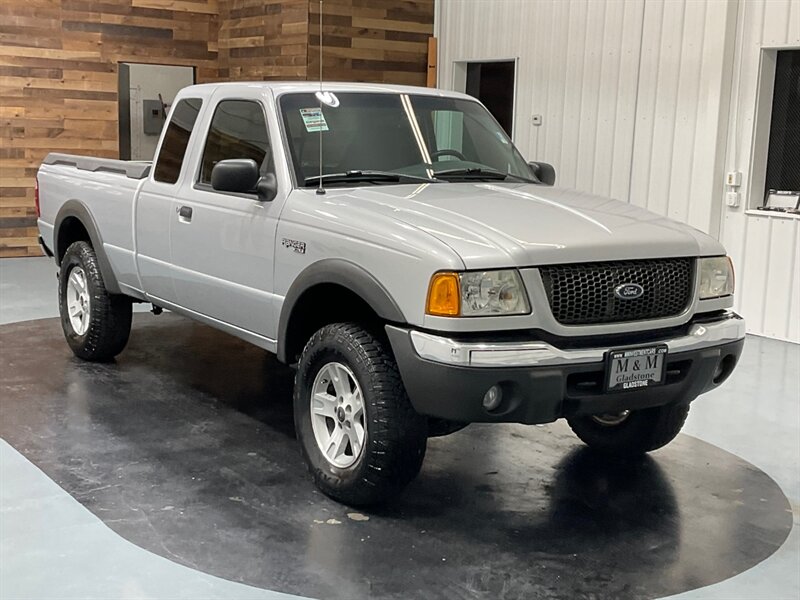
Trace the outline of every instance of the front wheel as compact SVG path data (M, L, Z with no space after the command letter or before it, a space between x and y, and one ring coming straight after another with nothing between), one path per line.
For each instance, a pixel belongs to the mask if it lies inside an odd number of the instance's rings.
M427 420L414 411L406 394L395 361L382 341L358 325L349 323L327 325L313 335L301 355L295 379L294 406L295 427L309 469L318 488L327 495L339 501L355 506L369 505L384 501L398 493L417 475L424 457L427 438Z
M68 246L61 263L59 275L59 309L62 328L67 342L75 355L87 361L106 361L112 359L123 350L129 338L132 318L132 302L126 296L109 294L105 287L96 253L87 242L79 241Z
M604 452L622 455L638 455L661 448L670 442L677 436L685 422L689 411L689 403L680 403L634 411L623 411L619 413L577 417L568 419L568 423L576 435L591 448Z

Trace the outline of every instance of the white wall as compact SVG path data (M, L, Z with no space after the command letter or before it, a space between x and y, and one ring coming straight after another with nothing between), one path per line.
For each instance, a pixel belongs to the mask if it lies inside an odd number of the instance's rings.
M737 307L746 317L751 331L782 339L800 341L800 219L747 213L747 209L758 204L763 192L763 174L756 191L750 192L751 179L763 169L766 146L754 149L754 135L757 125L761 134L768 134L768 109L760 118L756 117L760 65L764 48L800 48L800 0L748 0L739 3L730 115L725 156L728 169L742 171L742 205L736 209L724 208L721 239L728 249L737 267Z
M626 199L629 192L639 51L641 42L642 2L528 1L440 0L439 45L439 86L452 87L454 61L499 58L519 58L516 97L515 142L527 158L544 160L555 165L560 184ZM543 126L533 126L530 119L536 113L543 115Z
M630 201L713 234L718 235L724 176L722 156L717 150L724 141L730 84L730 67L732 59L732 37L727 34L734 30L736 17L735 4L726 0L648 0L645 5L642 53L637 101Z
M439 0L436 27L439 44L439 86L453 87L455 61L518 58L514 140L526 157L551 162L556 168L559 184L628 201L690 224L725 240L739 267L739 303L753 331L800 341L800 332L790 327L788 302L783 310L785 327L767 331L763 308L747 301L746 276L741 276L742 239L722 233L723 219L724 175L731 162L725 158L730 138L731 88L739 47L747 42L741 39L742 17L753 20L753 4L771 15L758 30L789 38L796 25L799 0L454 0ZM774 269L789 288L798 286L800 260L794 260L794 272L775 258ZM772 239L772 245L783 249L788 257L797 252L797 221L785 221L794 233L794 245ZM531 125L532 114L543 114L543 126Z

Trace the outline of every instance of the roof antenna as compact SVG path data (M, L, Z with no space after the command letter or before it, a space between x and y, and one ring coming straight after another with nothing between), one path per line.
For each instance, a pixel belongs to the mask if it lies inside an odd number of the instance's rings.
M322 99L323 91L322 85L323 77L323 0L319 0L319 92L317 96L319 105L320 117L322 117L323 105ZM319 136L319 172L318 187L316 191L317 195L324 195L326 192L323 186L323 128L320 126L318 130Z

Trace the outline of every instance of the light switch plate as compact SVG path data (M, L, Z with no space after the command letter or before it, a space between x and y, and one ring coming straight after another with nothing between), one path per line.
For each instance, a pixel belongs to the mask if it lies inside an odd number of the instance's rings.
M742 173L739 171L731 171L726 174L726 185L733 187L739 187L741 184Z

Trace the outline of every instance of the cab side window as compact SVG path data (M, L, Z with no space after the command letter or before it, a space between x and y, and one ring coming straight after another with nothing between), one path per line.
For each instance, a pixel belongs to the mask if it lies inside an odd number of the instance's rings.
M263 107L258 102L243 100L226 100L219 103L213 115L201 162L201 168L199 180L200 184L210 184L212 169L217 162L228 159L254 159L262 174L273 172L272 154Z
M202 104L202 99L193 98L180 100L176 106L166 130L159 154L155 165L154 178L157 181L170 184L175 184L178 180L186 151L191 134Z

